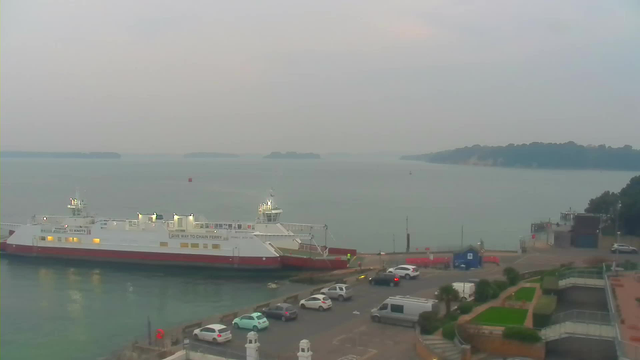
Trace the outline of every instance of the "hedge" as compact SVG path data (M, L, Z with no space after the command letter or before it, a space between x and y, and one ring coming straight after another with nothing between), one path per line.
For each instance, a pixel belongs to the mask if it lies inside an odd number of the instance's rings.
M537 343L542 341L542 338L536 330L529 328L517 326L511 326L505 328L502 335L504 339L513 340L519 341L527 343Z
M472 302L468 301L464 301L466 302L462 302L457 308L459 312L459 313L463 315L468 314L472 311L474 306Z
M425 334L430 335L437 331L442 325L444 319L438 318L437 314L431 311L426 311L419 314L418 322L419 328L420 326L421 333Z
M542 328L548 326L550 322L552 315L556 308L557 302L557 297L553 295L542 295L538 300L533 310L533 326L536 328Z
M502 293L504 291L509 288L509 284L507 281L501 280L494 280L493 282L492 280L492 285L497 289L498 293Z
M456 336L455 327L456 323L455 322L451 322L449 323L448 323L442 327L442 336L446 339L452 341L454 340Z

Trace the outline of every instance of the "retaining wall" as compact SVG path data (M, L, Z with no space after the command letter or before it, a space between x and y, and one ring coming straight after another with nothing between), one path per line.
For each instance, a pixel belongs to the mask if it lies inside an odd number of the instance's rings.
M537 360L545 360L545 343L543 342L536 344L530 344L518 341L504 339L500 336L492 336L475 334L469 339L471 347L485 353L507 357L525 357Z

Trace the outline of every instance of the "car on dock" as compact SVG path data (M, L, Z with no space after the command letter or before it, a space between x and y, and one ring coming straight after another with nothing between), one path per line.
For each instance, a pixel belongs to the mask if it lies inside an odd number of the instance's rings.
M413 265L402 265L387 269L387 273L395 274L396 276L405 278L406 280L413 279L417 279L420 274L418 267Z
M352 287L348 285L344 284L336 284L326 288L324 288L319 292L323 295L325 295L331 299L336 299L342 301L352 298L354 292Z
M638 254L638 249L634 247L624 244L615 243L611 248L611 253L621 253L634 254Z
M313 295L309 297L300 301L299 305L301 309L305 309L309 308L312 309L316 309L320 311L324 311L332 308L332 302L327 296L323 295Z
M370 285L385 285L393 287L395 286L399 286L400 282L400 278L394 274L390 273L379 273L368 279L370 280L369 281Z
M211 324L198 329L193 331L193 336L195 339L220 343L222 343L232 340L232 335L230 329L224 325L220 324Z
M273 318L280 319L284 322L291 320L295 320L298 315L296 308L292 305L285 303L279 303L266 308L263 308L261 312L265 317L269 318Z
M249 329L255 331L263 329L268 328L269 324L268 320L266 318L262 313L256 312L257 313L247 314L243 315L233 320L233 325L236 329L240 328Z

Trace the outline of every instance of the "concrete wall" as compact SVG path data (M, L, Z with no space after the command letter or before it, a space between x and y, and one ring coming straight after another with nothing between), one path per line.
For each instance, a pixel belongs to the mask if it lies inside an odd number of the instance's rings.
M537 360L545 360L545 343L529 344L517 341L504 339L500 336L491 336L475 334L469 338L472 348L485 353L507 357L526 357Z
M619 241L620 242L631 246L640 249L640 237L635 236L631 236L621 235ZM605 249L609 250L614 243L616 243L616 236L600 236L599 243L599 249Z
M226 358L219 357L211 355L194 352L189 352L189 360L226 360ZM182 350L177 353L171 356L164 359L165 360L186 360L186 354L184 350Z

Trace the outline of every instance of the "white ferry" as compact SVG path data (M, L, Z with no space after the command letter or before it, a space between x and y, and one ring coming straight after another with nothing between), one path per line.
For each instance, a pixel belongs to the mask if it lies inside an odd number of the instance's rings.
M275 205L273 197L258 206L258 219L254 222L196 222L193 214L173 214L169 220L157 213L147 214L138 213L136 219L121 219L99 218L87 213L87 203L76 195L67 207L72 213L68 216L33 216L29 224L0 224L0 229L9 230L10 237L2 241L1 249L9 254L25 256L124 262L147 264L188 265L239 268L274 269L284 267L333 269L347 267L346 260L341 256L329 256L328 248L315 245L312 234L314 230L324 230L326 239L327 225L279 223L282 210ZM308 254L301 256L299 249L309 250Z

